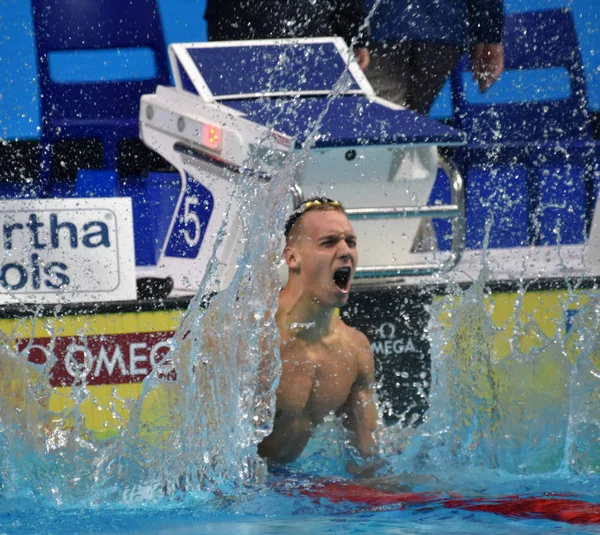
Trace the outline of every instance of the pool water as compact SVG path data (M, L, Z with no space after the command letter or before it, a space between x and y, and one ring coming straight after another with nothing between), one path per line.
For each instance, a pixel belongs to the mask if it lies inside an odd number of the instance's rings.
M233 296L225 292L207 312L192 303L182 329L177 383L162 383L150 375L140 405L151 402L161 387L167 387L175 418L149 426L139 412L120 436L107 441L94 440L76 426L72 433L50 440L35 422L35 400L44 397L29 383L28 401L17 411L5 404L0 430L0 534L168 534L409 533L600 533L600 447L598 441L598 330L600 311L598 290L591 290L568 331L538 347L532 355L519 352L515 342L510 358L498 359L490 349L497 332L491 322L483 281L432 306L432 318L445 311L449 318L431 327L432 383L426 422L416 428L393 425L380 428L380 442L388 463L373 480L361 483L377 490L361 491L359 500L345 470L345 438L340 422L333 417L321 426L301 458L279 475L270 474L254 459L255 443L269 429L255 424L254 416L269 417L274 383L257 388L255 359L259 357L248 342L258 332L271 333L256 310L261 288L247 287ZM224 329L226 346L218 361L207 361L202 334L213 323L223 326L234 322L238 329ZM0 353L5 393L19 393L6 378L33 380L12 356ZM494 508L505 499L514 504L517 497L525 502L521 509ZM533 504L533 498L546 500L543 514ZM266 284L263 273L253 272L251 280ZM391 492L402 493L400 501L388 499ZM157 443L144 443L148 436L157 437ZM237 290L250 280L241 276ZM236 351L248 356L248 360L235 358ZM189 371L201 365L202 376ZM272 362L271 375L277 374L276 362ZM255 319L241 324L239 317ZM566 352L575 343L577 352ZM559 519L555 512L569 512Z
M266 486L246 491L235 499L209 502L198 497L180 497L180 503L132 507L100 504L92 508L44 506L33 500L3 497L0 503L0 533L13 534L114 534L119 533L168 534L236 534L346 533L410 534L423 533L553 533L600 533L600 525L582 525L537 518L520 518L484 512L471 511L444 506L443 500L412 504L373 507L349 503L333 503L298 495L284 495ZM600 509L600 483L597 478L577 485L587 491L568 498L596 499ZM556 480L551 481L523 481L517 486L513 480L511 487L524 489L551 485L555 488L573 488L573 482ZM287 483L289 488L302 483ZM490 488L481 493L490 496Z

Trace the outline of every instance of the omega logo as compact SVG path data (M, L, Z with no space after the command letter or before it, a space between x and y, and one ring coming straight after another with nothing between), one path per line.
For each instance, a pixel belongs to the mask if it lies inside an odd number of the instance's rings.
M396 334L397 328L395 324L390 322L384 322L374 331L378 339L371 343L371 347L375 355L381 355L385 356L392 355L399 355L407 353L416 352L416 349L412 340L410 337L402 338L396 338Z
M376 331L377 337L383 339L395 339L396 327L393 323L386 322L381 324L379 328Z

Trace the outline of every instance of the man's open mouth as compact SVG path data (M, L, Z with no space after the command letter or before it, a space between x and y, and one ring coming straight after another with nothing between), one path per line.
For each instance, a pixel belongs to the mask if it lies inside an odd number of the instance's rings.
M339 289L346 292L349 290L350 283L352 272L350 267L345 267L337 269L334 273L333 278L334 282Z

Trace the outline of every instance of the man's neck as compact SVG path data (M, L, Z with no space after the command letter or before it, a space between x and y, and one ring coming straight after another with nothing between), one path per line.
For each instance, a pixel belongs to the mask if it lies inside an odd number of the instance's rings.
M292 335L306 340L311 342L315 342L322 339L330 333L334 322L334 308L321 306L313 297L286 287L281 291L280 298L280 311L282 315L281 319L283 324L279 326L284 328Z

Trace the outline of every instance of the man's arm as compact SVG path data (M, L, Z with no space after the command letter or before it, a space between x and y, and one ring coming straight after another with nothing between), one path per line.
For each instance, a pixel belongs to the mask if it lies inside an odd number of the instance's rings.
M373 392L374 378L374 363L373 354L367 338L361 333L355 330L358 356L358 373L348 398L343 408L344 420L344 426L352 432L352 444L365 460L378 457L378 446L374 436L377 426L378 415Z

